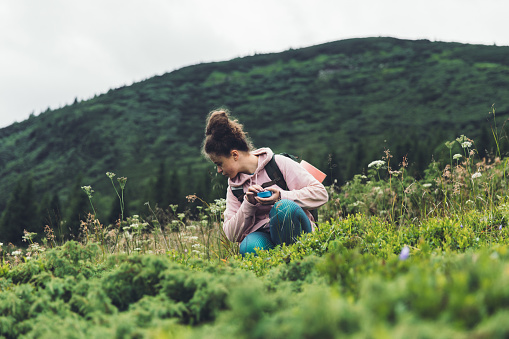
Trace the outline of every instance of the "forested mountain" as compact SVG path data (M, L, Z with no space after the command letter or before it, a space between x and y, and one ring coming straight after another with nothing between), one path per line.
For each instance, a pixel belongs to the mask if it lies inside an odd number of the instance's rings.
M502 126L509 114L509 47L403 40L391 38L365 38L338 41L300 49L190 66L128 86L111 90L105 94L55 110L48 111L0 130L0 211L6 211L9 199L29 190L42 212L53 202L60 201L63 216L74 217L70 205L83 205L84 194L79 186L92 185L100 215L110 215L117 198L105 173L109 171L128 178L126 193L129 208L133 211L141 210L145 201L162 204L175 203L183 204L185 195L196 193L209 200L218 194L211 192L212 166L205 161L200 153L206 115L214 108L225 105L244 125L257 147L268 146L277 152L285 151L305 158L329 174L327 181L336 179L341 183L362 172L368 163L381 157L384 149L390 149L396 164L407 154L414 175L421 173L433 157L439 160L444 142L463 134L475 140L479 153L494 149L490 127L494 125L492 107L495 103L498 128Z

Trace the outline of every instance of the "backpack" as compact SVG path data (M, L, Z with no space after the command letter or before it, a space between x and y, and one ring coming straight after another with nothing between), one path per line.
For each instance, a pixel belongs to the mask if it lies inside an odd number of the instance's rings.
M275 160L275 153L270 161L266 164L265 169L271 181L268 182L261 185L264 188L276 184L282 189L288 191L288 187L283 175L278 166ZM235 197L242 203L244 196L244 192L243 187L236 187L230 186ZM312 210L308 210L313 217L316 223L318 220L318 213L317 209ZM298 158L290 154L286 153L279 153L297 162L298 162Z

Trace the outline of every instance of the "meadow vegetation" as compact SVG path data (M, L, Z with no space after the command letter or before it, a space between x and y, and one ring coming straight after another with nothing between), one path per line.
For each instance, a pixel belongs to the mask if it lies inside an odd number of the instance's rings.
M224 199L208 202L194 194L186 198L197 205L196 210L180 212L176 204L164 209L146 203L146 216L126 214L123 193L130 181L109 171L104 179L112 182L121 214L116 223L105 224L92 213L81 221L76 239L64 240L55 236L56 231L48 226L38 242L34 232L22 234L23 248L2 243L0 275L0 335L7 338L32 337L222 338L227 337L252 338L331 338L340 337L363 338L503 338L509 335L507 322L509 299L509 201L507 182L509 164L503 148L497 148L489 157L482 157L473 140L463 135L443 143L450 157L444 162L432 161L418 180L408 173L406 157L397 159L388 149L367 165L368 171L357 175L341 186L334 182L328 186L330 201L319 210L321 223L315 232L303 235L295 244L240 257L237 245L229 242L221 232ZM83 185L82 192L94 210L94 188ZM496 145L507 136L501 126L492 130Z

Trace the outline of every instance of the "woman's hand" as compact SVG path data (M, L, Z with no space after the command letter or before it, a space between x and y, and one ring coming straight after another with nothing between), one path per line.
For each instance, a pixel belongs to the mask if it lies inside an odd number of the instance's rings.
M259 185L253 185L248 188L248 190L245 196L248 202L252 204L256 204L259 202L255 199L257 198L257 193L263 191L264 189Z
M253 185L248 188L248 190L246 194L246 198L251 204L255 204L259 203L263 205L271 205L280 200L280 195L281 195L279 190L275 188L269 188L265 189L263 188L259 185ZM263 198L259 197L256 195L260 192L265 191L265 190L273 192L272 193L271 197Z

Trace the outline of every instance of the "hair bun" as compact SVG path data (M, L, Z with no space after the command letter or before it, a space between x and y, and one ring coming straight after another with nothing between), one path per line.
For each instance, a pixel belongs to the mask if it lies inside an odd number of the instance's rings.
M206 135L209 135L216 139L221 139L227 135L231 134L231 130L228 116L226 111L214 111L210 116L209 121L206 128Z

